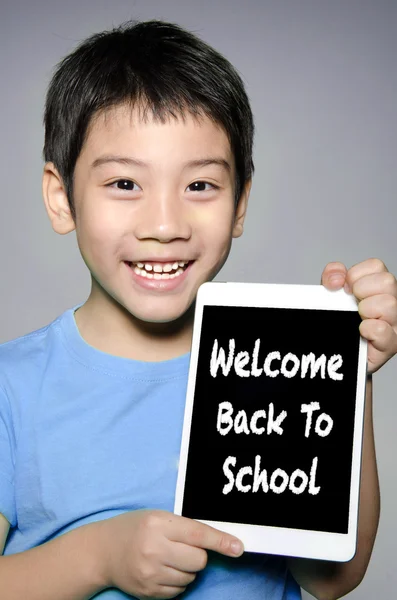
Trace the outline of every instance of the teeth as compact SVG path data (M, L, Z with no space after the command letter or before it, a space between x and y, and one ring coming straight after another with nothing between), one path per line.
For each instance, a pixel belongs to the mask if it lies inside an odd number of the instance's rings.
M174 270L175 271L186 266L188 263L188 261L178 261L180 262L175 261L174 263L158 264L160 263L152 264L139 262L135 263L131 263L134 268L138 268L147 272L151 272L152 271L156 273L169 273Z
M178 261L178 262L162 264L152 264L139 262L130 264L136 274L149 279L172 279L180 275L184 272L184 268L188 263L188 261ZM171 271L176 271L172 273Z

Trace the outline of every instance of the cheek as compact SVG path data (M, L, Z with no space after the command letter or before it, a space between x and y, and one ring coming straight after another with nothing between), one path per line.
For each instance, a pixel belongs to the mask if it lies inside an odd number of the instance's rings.
M77 231L77 238L80 250L84 257L97 263L97 268L118 254L121 242L124 236L124 228L120 219L116 220L113 216L112 211L84 210L79 216Z
M234 213L231 209L227 210L208 212L201 213L197 218L196 223L199 234L201 246L212 265L222 262L227 256L229 252L232 240L232 233L234 218Z

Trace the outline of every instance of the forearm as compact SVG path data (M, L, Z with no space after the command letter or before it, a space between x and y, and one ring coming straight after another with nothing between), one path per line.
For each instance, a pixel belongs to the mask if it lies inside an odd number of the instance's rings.
M341 563L292 558L288 560L290 570L301 587L317 598L323 600L334 600L348 593L358 585L364 577L370 558L378 526L380 507L380 500L374 441L372 414L372 379L367 381L364 427L362 464L360 488L360 496L358 530L357 551L353 559L346 563Z
M6 556L0 556L0 597L9 600L87 600L106 587L101 582L97 558L98 539L97 535L98 523L92 523L73 530L39 546L23 552Z

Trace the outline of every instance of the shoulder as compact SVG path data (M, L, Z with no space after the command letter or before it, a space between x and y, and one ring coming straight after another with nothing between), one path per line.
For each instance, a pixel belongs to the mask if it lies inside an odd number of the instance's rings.
M55 346L59 345L59 329L60 323L67 311L66 311L45 326L14 339L0 344L0 391L7 392L15 386L22 386L26 389L33 376L45 370L49 357L53 354Z
M19 361L24 358L32 359L34 354L43 350L52 340L56 333L60 323L68 311L67 310L50 323L36 330L27 333L14 339L4 342L0 344L0 371L5 364L11 364L15 359Z
M52 323L42 328L1 344L0 345L0 375L16 368L20 368L21 364L26 361L30 361L42 353L51 333Z

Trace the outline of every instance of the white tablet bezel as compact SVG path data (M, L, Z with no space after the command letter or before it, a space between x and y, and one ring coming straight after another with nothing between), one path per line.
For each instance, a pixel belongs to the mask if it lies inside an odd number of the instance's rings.
M293 308L346 311L357 311L357 302L353 295L347 294L343 290L331 291L320 285L301 285L238 283L212 283L204 283L199 289L197 296L188 382L174 512L180 516L182 510L194 397L203 312L204 306L225 306ZM344 534L235 523L212 521L201 521L220 530L234 535L243 541L246 551L344 562L353 558L356 548L363 426L364 412L367 357L367 342L360 337L352 461L348 532Z

